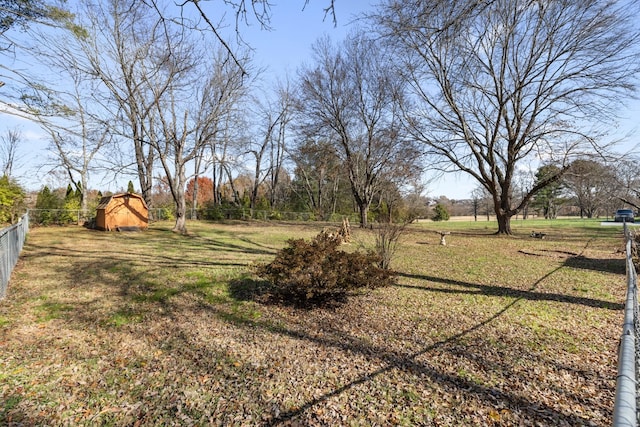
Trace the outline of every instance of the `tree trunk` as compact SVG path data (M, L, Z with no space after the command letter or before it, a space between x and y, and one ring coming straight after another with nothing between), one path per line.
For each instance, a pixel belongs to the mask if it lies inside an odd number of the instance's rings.
M175 193L176 213L176 220L175 225L172 231L182 234L187 234L186 221L186 207L185 184L186 178L183 171L176 172L178 175L176 188L174 189Z
M198 181L199 175L196 174L194 178L193 192L192 199L192 208L191 219L197 219L198 199L198 194L199 188Z
M498 229L497 234L512 235L511 224L510 226L511 216L503 212L497 212Z
M185 217L186 209L186 205L184 196L183 194L182 200L176 202L176 221L174 227L172 231L182 234L187 234L186 221L186 215Z
M364 203L358 203L358 208L360 216L360 227L365 229L368 225L368 204Z

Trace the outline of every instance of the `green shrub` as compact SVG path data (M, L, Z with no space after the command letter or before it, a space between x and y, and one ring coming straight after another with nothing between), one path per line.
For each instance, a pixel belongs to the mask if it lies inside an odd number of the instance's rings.
M205 220L220 220L224 219L224 213L219 206L213 206L212 204L198 209L198 218Z
M432 218L433 221L448 221L450 216L445 206L442 205L438 203L434 208L434 214Z
M310 241L302 239L291 239L287 241L289 246L279 251L274 261L268 264L258 266L257 274L270 282L269 293L274 297L286 302L321 304L342 299L354 291L365 288L372 289L390 284L394 281L393 275L390 271L379 268L376 264L380 261L378 256L372 253L348 253L337 249L340 242L328 234L323 232Z
M19 215L23 212L25 193L23 188L14 180L5 175L0 178L0 223L4 224L9 223L15 223Z
M59 217L60 215L59 210L62 206L63 200L59 198L57 194L49 189L48 186L44 186L42 190L37 195L36 204L35 206L37 213L34 219L34 223L45 226L59 222Z

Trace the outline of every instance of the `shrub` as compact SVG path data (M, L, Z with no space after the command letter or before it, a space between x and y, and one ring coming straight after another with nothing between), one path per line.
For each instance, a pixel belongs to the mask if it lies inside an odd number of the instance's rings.
M434 208L434 214L432 218L433 221L448 221L449 219L449 214L445 206L442 205L438 203Z
M46 226L59 221L59 210L62 206L63 201L56 193L51 191L48 186L44 186L44 188L37 194L37 198L35 208L37 210L37 214L35 218L33 218L35 223Z
M379 259L379 267L383 269L389 269L391 265L391 261L398 248L400 238L405 231L408 223L395 224L395 223L386 222L379 224L375 237L375 246Z
M21 186L14 180L5 175L0 178L0 223L15 223L24 206L25 193Z
M309 242L302 239L291 239L287 241L289 246L279 251L274 261L268 264L258 266L257 274L270 282L270 294L276 298L289 302L306 303L323 303L340 300L356 290L365 288L372 289L392 283L394 279L392 272L376 267L380 257L372 253L348 253L337 249L341 242L326 233L322 232Z
M269 212L269 220L282 220L282 214L278 211L274 211L276 210Z

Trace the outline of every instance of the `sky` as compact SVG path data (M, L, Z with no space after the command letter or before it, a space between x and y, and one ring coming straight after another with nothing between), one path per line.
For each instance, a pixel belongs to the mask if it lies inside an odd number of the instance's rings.
M253 19L248 27L241 23L239 27L244 40L254 49L254 60L256 65L266 69L261 80L268 81L284 80L287 74L294 79L298 67L311 59L311 46L319 38L326 34L336 41L344 38L360 14L373 10L375 2L346 0L335 0L335 8L337 23L335 27L331 16L324 17L323 9L329 5L330 0L311 0L305 7L305 0L283 0L272 3L271 31L263 30ZM4 135L5 131L17 127L21 130L24 141L20 151L22 167L18 176L20 183L29 189L38 190L45 184L54 186L65 185L46 178L43 170L38 171L35 166L46 158L46 149L47 143L43 133L38 127L25 120L0 113L0 135ZM469 199L471 191L478 185L465 175L459 174L449 174L437 180L430 180L427 185L427 195L431 197L445 196L451 199ZM640 102L633 102L628 111L620 112L624 118L614 133L621 136L635 130L638 124L640 115ZM124 184L104 182L100 184L101 190L118 191L130 179L136 182L134 177L126 178ZM213 9L221 2L209 1L200 3L208 14L214 15L220 11ZM621 145L620 150L626 151L640 140L632 137ZM228 28L225 30L233 34L233 16L227 16ZM0 65L7 61L6 57L0 55Z

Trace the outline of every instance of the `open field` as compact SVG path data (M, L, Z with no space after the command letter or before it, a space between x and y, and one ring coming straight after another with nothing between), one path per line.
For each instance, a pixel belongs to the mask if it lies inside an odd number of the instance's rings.
M270 260L289 237L313 237L321 225L238 222L223 224L189 223L190 236L171 234L171 223L157 223L143 233L106 233L77 228L33 228L11 281L7 298L0 302L0 425L265 425L604 426L611 423L615 385L618 337L621 331L625 286L622 230L612 227L600 227L596 221L514 222L515 237L494 236L495 223L424 223L411 226L392 265L399 273L398 285L351 297L347 303L333 307L308 309L255 302L251 295L257 279L251 275L251 264ZM372 246L373 231L353 229L354 240L345 250ZM435 230L452 231L443 247ZM548 233L545 239L529 238L531 230Z

